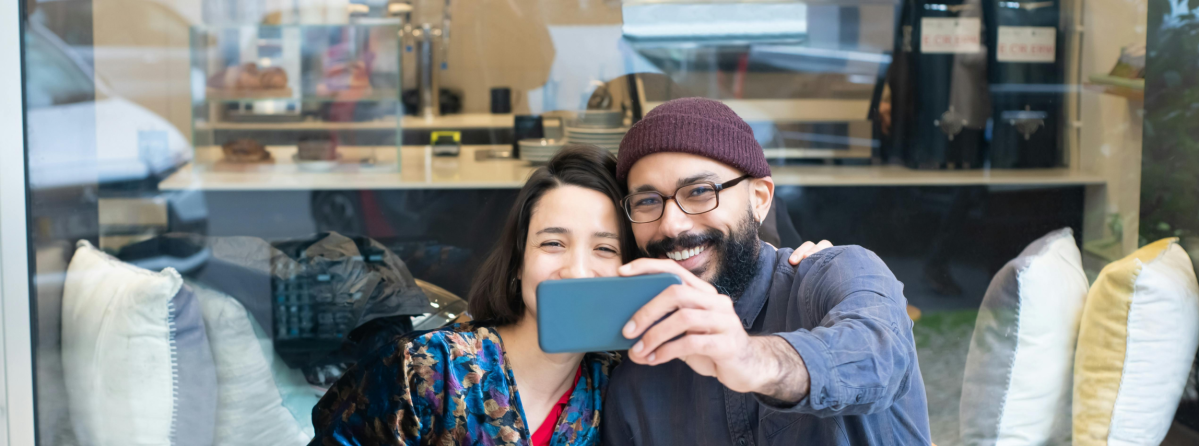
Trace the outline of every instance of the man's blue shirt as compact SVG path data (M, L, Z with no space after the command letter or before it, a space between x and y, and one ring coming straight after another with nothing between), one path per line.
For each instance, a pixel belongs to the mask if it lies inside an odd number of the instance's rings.
M788 341L802 357L812 380L810 394L793 406L779 407L756 395L733 392L713 378L696 374L679 360L652 367L626 361L615 369L611 377L601 426L604 445L930 445L930 438L926 394L918 364L912 329L902 285L875 254L856 245L828 248L804 260L796 268L786 261L792 249L778 250L763 242L759 254L759 269L750 286L733 305L745 328L752 335L777 335Z

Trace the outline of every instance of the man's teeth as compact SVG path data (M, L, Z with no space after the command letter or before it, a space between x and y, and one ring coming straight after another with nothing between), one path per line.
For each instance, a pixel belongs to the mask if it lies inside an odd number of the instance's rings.
M705 250L705 247L698 247L689 249L671 252L667 253L667 257L671 259L676 261L680 261L685 260L701 253Z

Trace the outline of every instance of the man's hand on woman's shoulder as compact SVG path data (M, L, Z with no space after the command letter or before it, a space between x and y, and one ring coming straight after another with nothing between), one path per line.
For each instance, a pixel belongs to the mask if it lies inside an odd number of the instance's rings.
M802 243L791 255L788 260L791 265L797 265L804 259L827 248L833 247L833 244L827 240L821 240L819 243L807 242Z

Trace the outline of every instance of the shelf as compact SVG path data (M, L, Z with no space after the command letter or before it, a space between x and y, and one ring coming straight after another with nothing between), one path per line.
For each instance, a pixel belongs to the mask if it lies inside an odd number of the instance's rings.
M366 93L347 91L338 96L312 95L303 95L297 98L291 88L275 89L246 89L230 90L207 88L205 100L209 102L245 102L265 100L289 100L309 103L332 102L400 102L399 92L395 90L379 90Z
M1084 85L1088 90L1097 91L1106 94L1124 97L1136 101L1144 101L1144 79L1130 79L1107 75L1096 74L1089 77L1089 81Z
M871 101L867 99L730 99L721 101L747 122L830 122L867 121ZM646 113L661 104L662 102L647 102Z
M772 166L772 176L776 185L827 186L1050 186L1097 185L1106 183L1104 178L1098 175L1080 172L1067 168L1039 169L941 170L916 170L901 166L888 165L884 166Z
M299 121L295 122L220 122L210 123L206 121L197 121L194 125L195 130L282 130L384 130L397 128L397 123L393 120L380 120L378 121L354 122Z
M205 95L206 100L212 102L239 102L263 100L286 100L293 99L293 91L291 88L273 89L237 89L233 90L208 88Z
M1125 87L1111 85L1107 85L1088 83L1084 85L1086 89L1110 95L1119 96L1135 101L1144 101L1144 89L1139 90Z
M476 153L483 150L509 150L509 145L493 146L463 146L459 157L435 157L430 146L378 147L341 147L343 159L362 159L371 151L380 164L394 163L397 152L400 157L400 169L387 172L363 172L350 167L334 172L302 172L291 160L296 148L287 146L268 146L275 160L273 164L240 167L241 171L216 164L222 155L219 147L204 147L197 149L196 159L201 165L188 164L158 185L162 190L183 190L188 189L238 191L360 189L375 190L398 189L515 189L521 187L536 167L520 160L504 159L476 160ZM1105 184L1103 177L1067 169L936 171L914 170L899 166L773 166L775 185L817 186L1068 186Z
M385 119L384 120L361 122L337 122L315 121L283 122L218 122L196 121L195 130L378 130L395 129L397 126L395 120ZM412 116L404 116L400 127L406 129L455 129L478 128L512 128L514 124L513 114L479 114L459 114L436 117L429 120Z

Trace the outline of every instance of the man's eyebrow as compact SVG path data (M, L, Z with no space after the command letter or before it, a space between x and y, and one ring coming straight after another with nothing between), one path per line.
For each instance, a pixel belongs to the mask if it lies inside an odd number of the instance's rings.
M619 239L619 235L615 233L603 231L595 232L593 235L598 238L602 238Z
M681 187L701 181L708 181L715 182L719 181L719 176L712 172L701 172L701 173L680 179L676 183L676 187ZM631 190L632 193L651 192L660 192L652 186L647 184L637 186L637 187Z
M656 192L655 188L647 184L644 184L637 187L630 192L636 193L647 192Z
M692 176L678 180L676 187L681 187L701 181L719 182L719 176L712 172L703 172Z
M540 230L535 233L535 235L546 234L569 234L571 231L568 229L561 227L548 227Z

